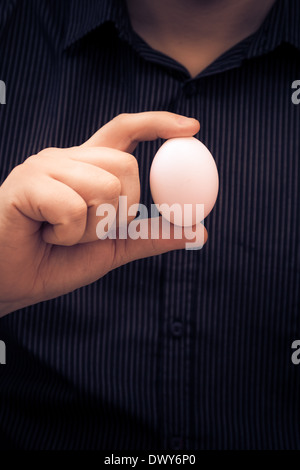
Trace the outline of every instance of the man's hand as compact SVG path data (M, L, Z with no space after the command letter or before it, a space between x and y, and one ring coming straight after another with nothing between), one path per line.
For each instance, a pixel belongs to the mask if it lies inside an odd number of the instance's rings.
M140 187L137 161L131 154L139 141L195 135L199 129L198 121L166 112L147 112L143 113L119 115L103 127L81 146L66 149L48 148L31 157L12 171L0 188L0 316L26 306L64 294L95 281L114 268L136 259L155 255L184 247L187 240L143 239L113 239L98 240L95 227L99 221L95 211L100 204L111 203L117 211L119 195L127 195L129 205L139 202Z

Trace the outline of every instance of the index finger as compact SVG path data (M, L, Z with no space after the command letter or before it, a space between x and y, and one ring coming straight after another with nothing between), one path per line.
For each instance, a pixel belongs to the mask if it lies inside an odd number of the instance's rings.
M167 139L177 137L189 137L194 135L199 131L200 127L199 121L195 119L172 113L163 111L153 111L149 112L126 114L121 114L117 116L101 128L87 141L82 145L86 147L95 146L103 146L117 149L125 152L132 153L140 141L147 141L159 138Z

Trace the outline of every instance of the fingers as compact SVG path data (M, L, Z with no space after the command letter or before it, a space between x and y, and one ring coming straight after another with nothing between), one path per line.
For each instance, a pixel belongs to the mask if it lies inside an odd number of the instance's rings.
M37 187L35 196L40 198L40 211L45 221L47 221L42 230L42 237L44 241L49 244L70 246L76 244L83 237L86 230L87 220L87 205L80 195L67 186L52 179L47 190L47 196L41 195L41 191Z
M84 201L86 205L86 226L81 238L76 240L76 242L84 243L97 240L96 227L101 217L97 216L97 208L103 204L108 204L114 208L114 212L117 213L119 195L121 194L121 182L117 177L103 169L85 162L77 161L72 161L68 159L64 163L64 171L52 169L52 177L69 187L79 195ZM114 215L109 218L106 217L107 226L110 227L115 219ZM44 240L50 243L54 243L54 239L46 238L44 233ZM59 237L59 244L67 244L62 242L63 238ZM56 234L58 226L54 226L54 230L53 234ZM65 202L62 199L62 204ZM49 226L49 233L51 233Z
M117 200L118 196L126 196L127 208L121 212L126 215L122 221L119 216L119 211L117 208L117 226L119 222L126 224L135 217L135 215L127 216L129 207L139 202L140 194L140 187L139 174L137 160L132 155L113 149L101 147L102 148L92 148L74 147L74 148L63 150L59 150L54 153L49 149L43 152L42 165L43 163L43 171L72 188L85 200L88 208L86 232L80 242L89 242L97 239L96 232L96 226L99 221L99 216L96 215L97 207L103 204L109 204L113 203L113 207L118 207ZM31 172L37 164L37 158L31 158L27 164L31 166Z
M65 159L63 168L53 168L51 171L51 177L63 183L71 188L83 198L89 208L104 202L109 202L115 199L120 195L121 189L121 184L119 179L111 173L103 169L85 162L73 162L68 159Z
M117 177L121 184L120 196L127 196L127 209L134 204L138 203L140 199L140 189L139 170L137 160L133 155L114 149L103 147L89 148L77 147L70 150L70 159L76 161L83 161L92 165L97 166ZM135 216L128 216L126 220L122 220L123 224L132 220ZM117 217L117 221L119 221L119 217Z
M155 111L151 112L146 112L131 114L120 114L101 128L87 141L83 144L83 148L92 146L96 147L101 146L109 147L126 152L132 153L139 142L153 140L160 138L167 139L177 137L187 137L196 134L199 130L200 126L199 122L195 119L163 111Z
M10 218L14 218L13 224L15 228L17 222L23 214L23 219L20 224L24 228L29 221L46 222L43 228L42 235L43 240L47 243L63 245L72 245L80 242L97 240L96 227L99 217L96 218L96 210L99 205L109 202L117 211L120 188L120 182L114 175L91 165L74 161L68 171L52 175L42 174L38 178L25 172L23 184L19 192L8 194L8 199L12 200L15 211L11 213ZM114 217L106 219L109 228L114 221ZM68 167L67 161L63 164ZM39 229L35 226L34 230Z
M69 149L45 149L37 155L29 158L21 165L17 166L3 185L8 189L9 198L15 201L18 211L15 211L15 226L21 213L29 219L21 220L21 224L28 231L34 232L39 229L40 224L36 225L28 222L49 222L43 231L43 239L48 243L67 245L78 243L84 243L97 240L96 226L101 219L97 214L97 207L109 203L116 211L117 220L119 223L118 200L120 195L126 195L128 207L139 202L140 190L139 175L137 161L132 155L116 150L108 148L86 148L76 147ZM72 227L75 209L70 201L73 197L75 207L82 205L78 210L80 221L74 231ZM127 223L134 218L135 214L127 217L127 210L122 212L126 218L122 223ZM63 210L70 210L71 216L71 222ZM106 218L109 227L115 221ZM54 183L60 182L61 186Z
M25 216L33 220L37 220L41 222L46 222L42 232L42 238L46 243L66 245L72 245L78 242L82 237L86 229L87 213L87 205L83 198L71 188L57 180L45 176L35 181L34 185L29 184L23 189L22 200L18 205L18 209Z

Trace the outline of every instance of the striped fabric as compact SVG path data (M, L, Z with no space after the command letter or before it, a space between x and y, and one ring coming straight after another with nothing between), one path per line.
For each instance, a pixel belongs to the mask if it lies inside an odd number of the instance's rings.
M7 83L6 105L0 105L0 177L2 182L12 169L30 155L48 146L65 147L80 144L105 123L118 114L152 110L166 110L198 118L202 125L197 137L207 145L216 159L220 177L220 192L216 206L206 222L210 240L201 251L179 251L131 263L112 272L97 282L62 297L14 312L0 320L0 339L6 343L7 365L0 365L0 447L14 449L162 449L166 450L225 449L300 449L300 368L291 362L291 343L300 338L299 211L300 106L292 103L292 81L300 79L300 6L297 0L278 0L258 32L227 52L193 80L185 68L170 58L152 49L132 31L124 1L5 0L0 3L0 79ZM142 192L141 202L150 206L149 170L153 156L163 141L140 143L135 153L139 163Z

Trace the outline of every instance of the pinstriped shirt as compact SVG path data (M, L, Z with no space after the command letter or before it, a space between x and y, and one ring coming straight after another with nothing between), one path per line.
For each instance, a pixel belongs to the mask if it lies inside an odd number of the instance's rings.
M220 449L300 449L300 367L291 362L292 342L300 338L299 271L299 176L300 106L293 99L292 82L300 79L300 6L297 0L277 1L257 32L230 49L193 79L181 64L150 47L132 29L124 1L7 0L0 3L0 79L6 84L6 104L0 104L0 177L2 182L13 168L29 156L46 147L66 147L80 144L99 128L118 114L154 110L165 110L197 118L202 124L197 137L206 144L215 157L220 177L220 190L216 206L205 222L210 240L200 251L178 251L134 262L117 269L95 283L53 300L17 311L0 320L0 339L6 343L7 365L0 365L0 447L19 449L156 449L171 450ZM149 170L152 159L162 141L140 143L135 154L139 164L141 184L141 202L150 207Z

